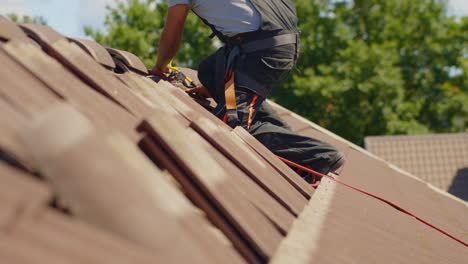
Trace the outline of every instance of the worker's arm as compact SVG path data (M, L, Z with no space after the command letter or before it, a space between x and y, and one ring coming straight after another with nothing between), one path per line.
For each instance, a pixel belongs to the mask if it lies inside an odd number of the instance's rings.
M164 29L163 30L160 39L158 54L158 58L156 64L151 71L157 71L166 73L169 71L168 66L170 62L175 56L180 46L181 41L184 28L184 26L189 9L189 6L185 4L180 4L169 8Z

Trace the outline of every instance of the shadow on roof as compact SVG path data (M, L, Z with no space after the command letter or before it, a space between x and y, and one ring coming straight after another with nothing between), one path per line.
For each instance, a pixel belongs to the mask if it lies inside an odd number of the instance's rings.
M468 201L468 191L467 193L468 187L468 167L466 167L458 170L456 174L448 191L449 193L462 199L466 201Z

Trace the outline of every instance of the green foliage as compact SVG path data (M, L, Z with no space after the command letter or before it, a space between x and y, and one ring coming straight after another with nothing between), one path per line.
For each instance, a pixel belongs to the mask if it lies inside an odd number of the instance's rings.
M451 132L466 132L468 120L467 45L467 18L457 19L446 16L446 2L439 0L386 0L320 1L296 0L302 33L301 42L302 47L298 67L301 71L295 75L273 94L277 101L325 127L358 144L363 144L363 137L367 135Z
M153 67L157 57L159 38L160 34L165 23L165 18L168 7L167 0L163 1L157 0L130 0L124 1L120 0L116 0L116 7L107 7L108 12L105 22L105 32L86 27L85 30L86 35L93 37L96 41L104 45L126 50L131 52L142 58L145 64L148 68ZM194 14L190 14L187 19L180 51L175 61L176 65L196 68L201 59L205 57L215 50L212 41L207 37L211 34L210 29L203 24Z
M299 70L272 94L273 99L317 123L358 144L362 144L365 135L457 132L467 131L468 115L468 41L468 18L453 18L446 15L446 0L362 0L348 1L326 0L293 0L297 6L301 35L301 51L298 66ZM128 50L143 58L148 67L153 66L157 52L157 45L167 9L167 1L149 0L129 0L125 2L119 1L117 7L108 9L106 20L106 33L87 28L86 33L105 45ZM211 31L196 17L190 14L184 33L184 41L177 57L178 65L196 67L200 60L214 50L213 42L207 38Z
M33 17L26 15L21 16L17 14L13 13L10 13L6 15L10 20L16 23L30 23L43 25L47 25L47 21L43 17L39 16L35 16Z

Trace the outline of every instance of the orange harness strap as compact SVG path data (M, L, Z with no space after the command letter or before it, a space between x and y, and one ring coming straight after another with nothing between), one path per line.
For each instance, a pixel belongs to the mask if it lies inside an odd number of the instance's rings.
M237 107L235 91L234 76L235 75L233 71L231 71L228 76L227 80L225 80L225 94L226 110L226 114L224 120L225 123L232 127L236 126L239 122L237 112Z

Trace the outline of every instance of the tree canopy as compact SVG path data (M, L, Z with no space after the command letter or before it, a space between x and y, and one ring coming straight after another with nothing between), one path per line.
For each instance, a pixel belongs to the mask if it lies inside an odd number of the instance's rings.
M293 0L297 6L301 36L301 50L296 72L272 94L272 99L357 144L362 144L364 136L371 135L456 132L467 132L468 113L468 17L456 18L447 15L447 4L445 0L359 0L349 1L315 0ZM151 0L118 1L116 7L108 8L104 32L87 28L85 32L102 44L131 51L144 59L145 64L150 67L154 64L161 30L164 25L167 1ZM214 51L216 43L209 39L210 30L192 13L186 23L183 43L176 59L177 64L196 68L200 60Z

